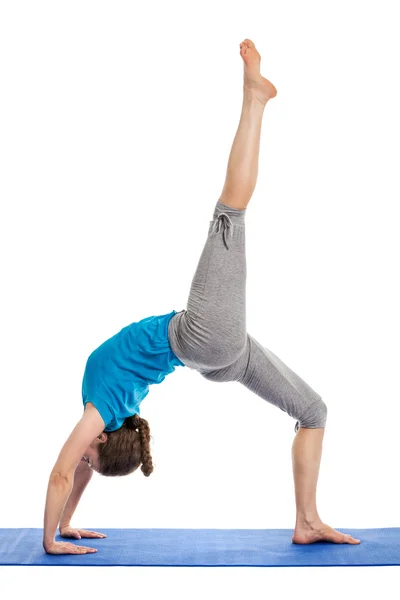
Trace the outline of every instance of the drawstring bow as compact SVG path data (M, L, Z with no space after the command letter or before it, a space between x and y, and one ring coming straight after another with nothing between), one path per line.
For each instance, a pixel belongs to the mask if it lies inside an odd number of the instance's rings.
M232 238L233 232L233 225L231 220L227 213L219 211L219 213L214 222L213 229L213 233L218 233L222 230L223 240L224 244L227 249L229 249L227 242L227 236Z

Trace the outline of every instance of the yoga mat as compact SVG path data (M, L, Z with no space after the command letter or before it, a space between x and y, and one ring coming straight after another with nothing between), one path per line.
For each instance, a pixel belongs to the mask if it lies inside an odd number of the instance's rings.
M55 541L68 541L75 544L97 548L99 552L83 555L50 555L45 553L42 544L43 530L39 528L10 528L0 529L0 565L86 566L235 566L273 567L318 566L383 566L400 565L400 528L362 529L337 529L343 533L348 533L362 542L357 545L338 544L320 542L309 545L296 545L291 542L293 529L128 529L85 527L106 534L108 538L94 539L68 540L57 535Z

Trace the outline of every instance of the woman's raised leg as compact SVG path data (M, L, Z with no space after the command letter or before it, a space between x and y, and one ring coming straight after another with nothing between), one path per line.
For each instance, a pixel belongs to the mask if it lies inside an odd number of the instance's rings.
M242 110L238 127L232 146L227 167L226 178L220 200L223 204L239 209L245 209L250 200L257 182L261 129L263 114L267 102L277 94L277 90L272 83L260 75L260 65L261 57L251 40L245 39L240 46L240 53L244 62L243 97Z
M246 207L253 193L257 178L262 116L267 101L276 95L276 89L271 83L260 75L260 56L251 40L245 40L240 46L240 53L244 61L243 102L240 120L230 153L223 191L216 205L205 245L192 281L186 310L180 312L171 319L168 332L171 348L184 364L194 369L207 368L220 368L233 363L244 350L246 342L246 284L245 217Z

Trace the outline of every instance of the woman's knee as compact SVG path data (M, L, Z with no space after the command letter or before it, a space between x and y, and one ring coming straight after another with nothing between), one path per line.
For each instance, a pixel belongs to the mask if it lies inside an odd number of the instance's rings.
M308 408L302 415L296 424L297 430L300 427L305 428L323 428L326 426L327 416L328 411L327 406L321 397L320 399L312 403ZM299 427L297 427L298 423Z

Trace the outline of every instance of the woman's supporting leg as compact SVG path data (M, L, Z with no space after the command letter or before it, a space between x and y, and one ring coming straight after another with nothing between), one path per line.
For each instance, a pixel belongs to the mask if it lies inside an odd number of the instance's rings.
M325 429L321 428L310 429L300 428L294 440L292 448L292 460L295 489L296 515L296 531L300 533L300 538L302 530L310 525L321 522L317 509L316 500L316 491L320 465L322 452L322 446ZM295 533L294 541L297 541Z
M246 208L253 194L257 181L262 119L266 103L277 94L276 88L260 74L260 64L261 58L252 41L246 39L240 46L240 53L244 62L243 99L242 110L238 127L232 146L227 167L226 178L220 200L223 204L240 209Z
M337 531L322 522L318 514L316 503L317 484L322 450L322 443L327 415L327 408L320 395L316 392L298 375L293 371L271 351L264 347L248 333L245 349L236 362L222 369L208 369L199 371L206 379L216 382L238 381L251 391L288 414L297 420L296 427L298 431L293 443L292 456L296 506L296 524L292 539L293 543L306 544L323 540L338 543L346 543L355 544L359 542L351 536Z
M348 534L344 534L335 530L323 522L319 517L316 505L316 490L322 451L322 446L325 428L301 428L298 432L293 442L292 449L293 477L294 476L296 508L296 522L294 534L292 539L293 543L306 544L321 541L326 541L337 543L357 544L361 541Z

